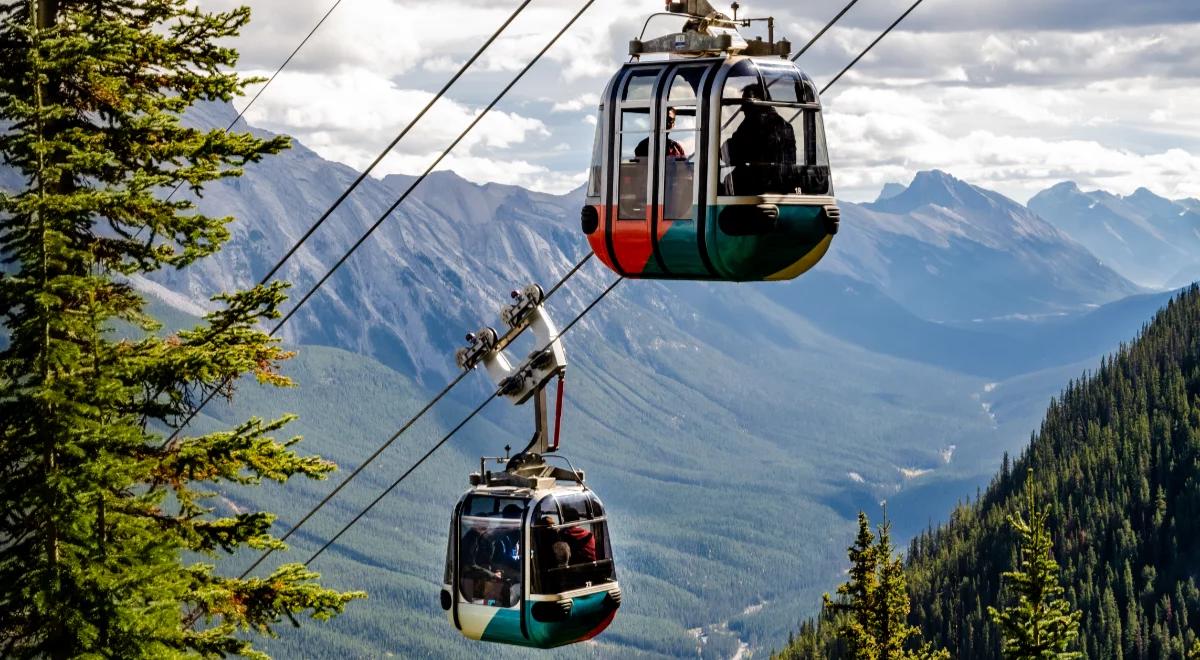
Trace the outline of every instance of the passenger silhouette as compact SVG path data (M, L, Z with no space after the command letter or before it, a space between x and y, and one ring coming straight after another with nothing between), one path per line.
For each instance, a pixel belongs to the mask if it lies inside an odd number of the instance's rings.
M795 191L795 186L791 185L796 167L796 142L793 128L773 107L755 102L763 99L758 83L742 89L742 96L745 101L741 106L742 121L722 147L722 153L725 163L734 167L727 184L732 195L754 195L766 193L790 193Z

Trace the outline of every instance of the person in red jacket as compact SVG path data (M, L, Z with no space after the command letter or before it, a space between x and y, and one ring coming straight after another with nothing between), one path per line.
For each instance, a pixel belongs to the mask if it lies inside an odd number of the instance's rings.
M560 537L571 545L571 564L577 564L587 562L593 562L597 560L595 536L589 528L581 525L576 525L559 530ZM578 517L572 509L566 508L564 512L564 523L578 522Z

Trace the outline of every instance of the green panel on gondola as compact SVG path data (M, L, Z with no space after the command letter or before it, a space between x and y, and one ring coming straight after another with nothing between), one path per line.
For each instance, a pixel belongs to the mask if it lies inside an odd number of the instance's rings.
M706 279L711 277L700 256L696 235L696 221L678 220L672 222L659 242L659 250L666 265L672 275L691 278Z
M755 281L769 279L789 279L798 275L817 261L828 247L830 235L823 217L823 208L818 205L782 205L778 207L778 222L772 230L744 235L731 235L721 230L721 213L735 207L723 206L709 207L706 228L706 242L710 259L721 278L738 281Z
M520 610L496 608L494 615L484 631L481 639L485 641L519 645L533 645L522 635L520 620Z
M532 610L535 603L530 601L525 602L526 622L529 638L524 637L521 630L519 610L496 608L494 615L480 638L485 641L540 648L552 648L590 639L610 622L617 608L614 602L607 597L608 593L604 591L573 598L571 612L567 620L556 622L540 622L533 617Z

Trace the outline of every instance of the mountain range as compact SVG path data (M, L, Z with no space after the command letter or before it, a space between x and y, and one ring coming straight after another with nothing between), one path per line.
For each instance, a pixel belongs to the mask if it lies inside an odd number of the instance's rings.
M1063 182L1034 196L1029 202L1029 208L1093 252L1106 264L1141 285L1162 288L1181 287L1200 278L1200 202L1193 199L1169 200L1141 187L1126 197L1102 191L1083 192L1074 182Z
M1170 295L1135 283L1073 234L1027 206L934 170L868 204L843 203L842 230L825 260L797 282L751 284L627 281L565 338L569 361L564 447L608 505L626 603L612 628L588 647L557 651L561 656L654 657L728 657L742 649L776 648L840 575L855 511L887 500L900 536L914 533L985 482L1004 454L1025 444L1052 393L1133 334ZM582 191L556 196L498 184L477 185L445 171L428 178L285 327L283 338L301 354L288 368L300 387L281 393L244 384L234 406L215 405L197 422L202 429L246 415L296 411L306 447L352 469L455 373L452 355L466 331L497 323L496 308L510 290L531 282L554 283L587 252L577 225ZM282 657L408 656L476 657L480 647L455 637L436 604L447 517L480 454L496 455L528 438L530 411L494 406L324 556L316 567L338 587L367 589L373 596L330 624L286 632L271 648ZM211 294L256 282L358 174L297 144L287 152L248 167L245 176L213 183L198 201L205 212L235 216L232 240L219 254L194 266L137 282L177 324L201 312ZM315 547L477 402L489 388L482 374L468 380L292 543L298 553ZM280 271L299 297L413 181L409 176L368 179ZM263 506L279 512L281 528L293 521L332 486L304 483L286 492L267 488L225 493L230 507ZM551 314L565 322L616 277L592 260L549 303ZM228 105L198 107L188 121L222 128L234 117Z

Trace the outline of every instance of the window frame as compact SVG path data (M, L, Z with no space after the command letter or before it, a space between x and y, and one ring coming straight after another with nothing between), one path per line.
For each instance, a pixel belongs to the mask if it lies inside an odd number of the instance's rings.
M614 216L617 222L648 222L647 210L654 202L653 192L651 188L653 179L653 155L658 149L658 142L654 124L657 89L665 72L671 69L660 65L649 65L644 67L633 67L620 79L614 97L615 103L612 109L614 120L614 133L610 155L616 166L614 170L615 175L611 184L611 193L615 208ZM641 200L643 216L639 217L626 217L622 214L621 193L621 167L624 163L622 149L627 132L623 129L625 110L645 109L650 121L650 127L645 136L649 141L644 171L645 177ZM639 78L651 79L651 93L648 99L629 100L625 98L632 81ZM642 135L641 131L628 131L632 135Z
M674 223L696 221L697 210L703 203L699 196L707 153L707 128L703 121L704 91L709 79L720 69L711 62L684 62L666 68L662 87L663 93L656 111L656 118L659 128L657 132L660 138L656 147L656 160L653 165L659 169L659 175L656 179L655 202L661 210L661 220ZM694 148L690 162L692 166L691 188L689 194L690 203L687 217L670 217L668 213L667 183L668 175L666 155L667 137L666 120L668 108L693 108L694 129L680 129L680 133L691 132L694 138ZM700 71L692 100L672 102L670 96L677 77L682 77L685 70Z
M584 499L587 517L567 522L564 517L562 504L555 493L548 494L529 509L531 513L528 522L528 582L530 595L553 595L598 586L591 582L556 591L549 589L547 583L551 575L568 575L607 569L607 574L599 584L617 582L615 561L613 557L607 522L608 518L594 493L589 490L579 493ZM587 525L596 545L597 559L586 563L571 563L563 567L543 565L542 540L533 538L543 530L559 530ZM546 500L553 500L558 523L551 525L538 525L538 519L543 513L542 509ZM597 527L601 530L598 534Z
M456 508L451 527L451 541L453 553L453 573L451 585L452 600L456 618L459 605L465 605L503 609L522 609L528 594L529 576L528 520L532 502L532 497L510 494L477 493L473 492L466 495ZM463 546L462 541L466 533L464 526L474 521L486 521L490 527L513 528L517 533L519 555L516 564L519 575L510 588L519 588L519 594L514 604L507 605L480 603L469 598L462 588L464 576ZM473 515L467 513L469 504L477 498L484 499L519 501L524 503L520 517Z

